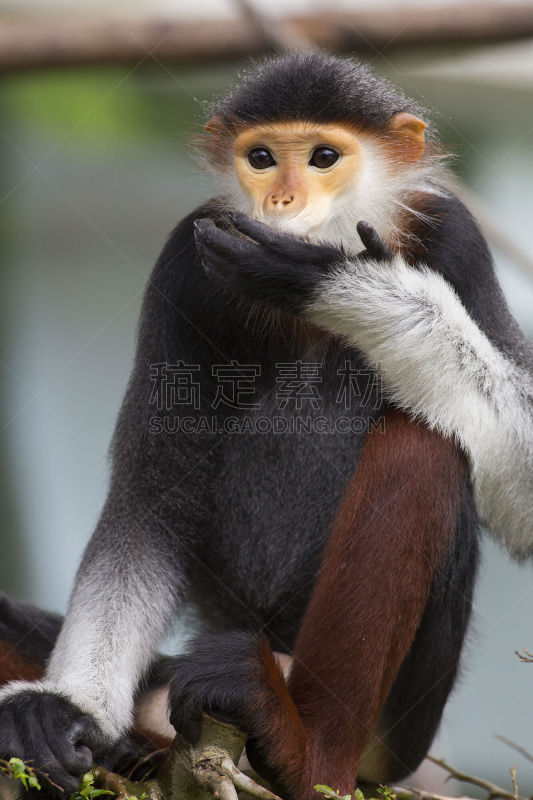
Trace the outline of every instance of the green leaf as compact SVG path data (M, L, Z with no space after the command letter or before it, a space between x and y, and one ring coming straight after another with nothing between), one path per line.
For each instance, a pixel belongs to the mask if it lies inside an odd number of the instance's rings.
M330 786L323 785L318 784L314 786L314 789L322 794L326 797L330 798L334 798L334 800L351 800L351 795L347 795L343 796L339 795L338 791L333 790Z
M18 778L22 774L26 774L26 766L22 760L14 757L9 760L9 764L11 768L13 775Z
M377 789L377 793L382 800L396 800L396 794L394 794L389 786L385 785L379 785L381 786Z
M318 784L314 786L315 790L325 795L326 796L334 797L337 795L336 794L333 789L332 789L326 785L322 785Z

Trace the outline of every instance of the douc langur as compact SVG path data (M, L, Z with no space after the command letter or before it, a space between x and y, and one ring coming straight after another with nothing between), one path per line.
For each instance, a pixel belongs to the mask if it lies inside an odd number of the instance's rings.
M247 753L252 765L290 799L311 800L317 782L350 794L357 777L389 783L413 771L428 751L455 677L469 617L477 563L479 519L520 560L533 552L533 353L507 309L484 241L473 218L452 192L440 148L421 108L359 64L315 53L278 56L246 75L234 91L214 105L203 143L207 163L220 180L220 195L193 212L174 229L156 265L145 294L135 364L112 443L113 470L108 498L77 575L68 612L42 679L8 683L0 694L0 752L45 763L53 780L71 790L101 748L119 741L130 729L139 686L150 671L157 645L186 601L195 611L200 634L187 653L167 663L170 721L186 738L197 738L203 710L242 726L248 732ZM278 402L279 368L286 364L320 365L320 403L308 403L307 416L328 422L330 429L255 433L253 424L236 434L224 426L229 416L247 422L293 416L294 408ZM218 428L153 429L154 364L192 365L201 400L186 410L193 423L215 418ZM232 409L219 401L218 366L254 367L256 402ZM339 377L348 362L357 371L360 391L349 408L349 417L369 424L339 430ZM285 677L272 651L293 656ZM366 391L379 378L383 392ZM184 411L174 395L172 414Z

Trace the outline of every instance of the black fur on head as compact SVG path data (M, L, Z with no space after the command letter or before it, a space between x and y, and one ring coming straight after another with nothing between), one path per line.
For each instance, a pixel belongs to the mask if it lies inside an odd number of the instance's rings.
M389 119L397 112L406 111L425 118L428 113L384 79L376 76L364 65L346 58L341 58L319 52L293 52L268 59L248 69L242 74L240 83L234 90L210 107L211 117L218 116L228 127L291 120L307 120L319 123L334 122L346 122L379 131L384 129Z

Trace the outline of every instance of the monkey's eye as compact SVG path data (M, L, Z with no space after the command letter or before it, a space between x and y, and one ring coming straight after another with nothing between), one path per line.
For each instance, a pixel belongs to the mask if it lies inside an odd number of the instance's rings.
M256 147L251 150L248 155L248 160L251 166L257 169L264 169L276 165L276 163L272 155L269 150L263 147Z
M339 158L339 153L330 147L324 146L320 146L315 149L309 162L309 165L321 169L325 169L333 165Z

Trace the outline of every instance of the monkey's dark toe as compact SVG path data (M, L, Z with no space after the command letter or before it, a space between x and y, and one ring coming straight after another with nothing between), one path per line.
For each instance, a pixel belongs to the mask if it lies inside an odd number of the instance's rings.
M48 793L73 792L78 788L81 776L91 768L93 761L93 752L102 742L102 735L99 728L89 715L83 713L62 697L51 694L28 690L8 698L0 704L0 757L6 758L17 757L29 762L38 771L40 782L47 785L46 775L50 778Z
M194 742L199 739L202 713L206 713L222 721L232 723L248 731L252 723L253 711L250 705L260 668L258 657L261 637L247 632L239 631L205 636L194 641L191 653L177 657L174 661L169 693L170 723L188 740Z

